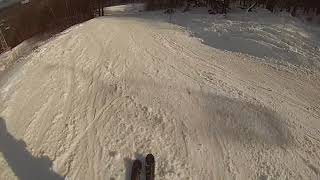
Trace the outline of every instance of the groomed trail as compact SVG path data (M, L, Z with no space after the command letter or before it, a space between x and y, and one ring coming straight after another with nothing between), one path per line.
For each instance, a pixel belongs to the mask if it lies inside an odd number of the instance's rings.
M129 177L130 159L141 158L149 153L153 153L156 159L156 179L180 180L184 179L205 180L232 179L242 180L253 179L320 179L320 72L295 67L274 64L246 55L218 50L205 45L182 28L173 24L132 17L109 17L94 19L73 27L56 36L25 58L24 63L12 69L8 75L3 75L0 88L0 116L5 122L9 132L17 139L25 142L27 150L35 157L48 157L53 163L53 170L68 179L102 179L125 179ZM3 157L0 152L0 179L15 179L13 171L6 161L9 157Z

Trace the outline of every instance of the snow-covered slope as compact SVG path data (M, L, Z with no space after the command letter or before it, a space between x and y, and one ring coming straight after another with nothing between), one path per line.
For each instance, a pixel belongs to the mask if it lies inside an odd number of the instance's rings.
M318 179L320 167L320 93L320 72L297 67L276 64L243 54L219 50L203 44L182 27L149 18L151 14L138 17L105 17L97 18L71 28L57 36L26 57L26 63L10 72L10 76L1 80L0 93L0 124L5 123L11 136L2 135L5 128L1 127L0 140L0 179L14 179L14 173L21 179L23 175L16 173L19 169L28 168L30 173L37 175L37 169L29 166L33 163L38 165L41 157L47 157L53 162L53 168L56 173L69 179L129 179L131 159L141 158L148 153L153 153L156 158L156 173L157 179L280 179ZM13 137L20 143L24 140L26 149L33 157L14 165L19 151L9 151L11 147L3 147L3 138L7 141ZM51 167L48 162L41 167Z
M218 49L247 54L274 62L277 61L284 64L288 63L301 66L305 66L312 69L320 69L320 27L303 22L299 19L292 17L286 13L280 13L274 14L264 9L257 9L253 12L247 13L243 10L236 8L226 15L211 15L207 13L205 8L197 8L185 13L180 12L183 10L177 10L171 19L171 23L176 24L185 28L195 36L202 39L205 44ZM170 17L158 11L140 14L145 18L153 19L158 21L160 19L169 23Z
M133 3L135 4L130 4L114 6L106 7L104 9L106 15L111 15L122 14L120 15L129 14L134 14L140 12L144 10L144 4L142 3Z

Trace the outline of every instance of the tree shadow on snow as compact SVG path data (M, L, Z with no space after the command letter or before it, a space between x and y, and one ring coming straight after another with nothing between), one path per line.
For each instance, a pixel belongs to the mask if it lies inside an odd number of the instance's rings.
M239 98L232 98L220 95L210 92L210 90L199 90L170 86L170 89L167 85L145 81L147 80L139 81L128 78L127 81L130 87L136 86L140 88L142 87L151 92L157 91L159 93L164 92L168 97L172 97L169 94L176 96L178 91L181 100L185 101L185 103L181 103L179 108L175 110L174 104L171 108L176 112L184 112L185 109L193 109L193 112L186 112L185 116L189 118L179 120L188 129L186 133L196 131L201 131L204 136L203 138L208 138L209 142L214 138L220 138L224 141L228 142L232 142L236 144L262 144L270 146L285 147L294 145L294 139L287 121L279 114L277 112L262 105L254 104L243 99Z
M218 136L226 141L230 141L239 144L266 144L264 145L283 147L293 145L293 138L290 130L286 122L286 120L282 119L280 115L271 109L258 105L230 98L204 93L201 98L203 103L202 105L201 103L202 111L211 119L206 127L208 136Z
M198 113L202 114L206 121L199 119L192 119L192 117L188 120L182 120L187 127L196 128L201 128L206 127L205 131L207 137L219 136L227 141L234 141L238 143L242 143L246 142L251 144L256 143L261 143L271 145L282 146L293 145L293 139L290 129L285 120L276 112L264 106L251 103L241 99L232 98L212 93L210 90L189 89L185 89L184 94L182 87L176 87L173 85L168 86L167 84L158 83L144 79L134 79L127 77L127 82L130 87L139 89L143 88L151 92L157 91L160 93L174 93L171 95L176 96L176 92L181 92L181 98L191 102L189 103L184 103L186 107L183 109L199 109ZM106 94L113 94L113 89L109 83L97 79L93 79L106 88ZM90 78L89 73L69 67L61 66L80 75L85 79ZM48 69L55 68L62 68L58 65L48 65ZM197 107L188 107L194 104L190 101L197 102ZM198 126L194 126L193 122L197 122ZM177 109L177 113L182 110ZM208 87L202 83L204 87Z
M181 98L187 101L196 101L198 107L189 107L194 103L185 103L185 109L200 109L198 113L202 114L206 121L199 119L182 120L187 127L198 128L206 127L205 132L206 130L207 137L219 136L227 141L233 141L242 143L246 142L250 143L260 143L279 146L292 145L293 141L291 132L285 120L276 112L264 106L250 103L244 100L218 95L210 92L210 90L189 89L185 89L184 94L182 87L175 87L171 84L170 89L167 84L158 83L144 79L134 79L127 77L127 82L130 87L140 89L142 88L152 92L156 91L166 93L174 93L171 95L175 96L177 92L181 92ZM108 82L104 82L97 79L93 79L104 86L107 94L113 94L113 89ZM66 68L86 78L90 78L87 72L80 71L69 67L61 67ZM51 65L47 68L58 68L59 65ZM195 122L199 123L199 127L192 125ZM189 126L188 121L194 121ZM208 124L200 126L204 122ZM181 109L176 111L178 112L182 110Z
M11 168L14 173L18 178L20 180L63 180L64 178L58 174L51 170L52 164L51 160L47 156L37 157L31 156L33 155L27 151L25 141L15 139L15 137L8 132L4 119L0 117L0 151L8 164Z

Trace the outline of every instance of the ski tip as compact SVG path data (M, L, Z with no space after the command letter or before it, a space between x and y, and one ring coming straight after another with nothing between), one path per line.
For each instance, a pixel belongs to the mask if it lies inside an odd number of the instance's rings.
M142 164L140 160L134 160L133 164L133 168L136 169L142 169Z
M146 162L152 162L150 163L155 162L154 157L152 154L148 154L146 157Z
M131 180L140 180L140 177L142 169L142 164L140 160L134 160L132 168L131 176Z
M155 160L153 155L152 154L148 154L146 157L145 161L146 161L145 167L146 169L146 180L154 180L155 178Z

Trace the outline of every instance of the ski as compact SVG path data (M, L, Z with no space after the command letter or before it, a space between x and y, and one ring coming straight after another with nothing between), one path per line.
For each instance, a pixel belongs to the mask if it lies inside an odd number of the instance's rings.
M146 180L154 180L155 178L155 160L153 155L152 154L148 154L146 157L145 161L146 161L145 167L146 169Z
M142 165L141 161L137 160L136 159L133 163L131 175L131 180L140 180L141 173L142 169Z

